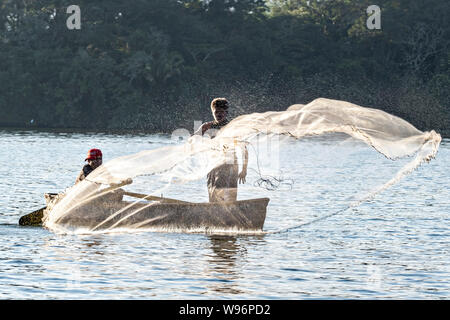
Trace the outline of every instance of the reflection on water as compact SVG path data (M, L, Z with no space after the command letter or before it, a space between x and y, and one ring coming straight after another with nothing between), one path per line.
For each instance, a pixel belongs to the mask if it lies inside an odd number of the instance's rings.
M87 238L89 239L83 239L81 243L81 244L84 248L84 250L83 251L88 253L93 254L91 253L98 255L104 255L104 249L101 239L91 238Z
M210 290L220 293L227 294L238 294L242 292L238 288L235 282L240 275L239 270L239 266L236 268L236 260L241 260L245 259L246 250L240 246L235 237L229 236L212 236L208 237L211 242L212 253L209 257L210 268L209 273L216 279L210 283Z
M264 243L264 235L252 236L253 237L214 235L207 236L211 243L210 247L212 251L208 256L209 267L208 272L214 279L210 284L210 290L211 290L220 294L231 294L236 295L245 292L240 289L239 279L245 276L242 269L247 261L247 254L248 250L258 250L253 247L265 244Z

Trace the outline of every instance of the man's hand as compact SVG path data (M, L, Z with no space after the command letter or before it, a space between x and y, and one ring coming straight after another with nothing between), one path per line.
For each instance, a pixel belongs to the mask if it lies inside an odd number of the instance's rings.
M131 178L127 178L126 180L121 181L121 184L128 185L134 182L133 181Z
M243 169L239 174L239 180L238 178L239 183L240 183L244 184L246 181L247 170L245 169Z
M111 182L110 187L115 188L115 187L119 187L131 184L134 181L130 178L128 178L124 180L119 182L120 183L112 183Z

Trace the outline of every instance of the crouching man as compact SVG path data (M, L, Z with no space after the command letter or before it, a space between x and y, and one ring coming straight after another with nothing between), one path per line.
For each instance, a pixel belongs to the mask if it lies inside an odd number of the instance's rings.
M90 149L88 153L86 158L85 161L89 162L84 166L76 179L76 183L80 182L85 179L88 175L102 164L102 153L100 149Z

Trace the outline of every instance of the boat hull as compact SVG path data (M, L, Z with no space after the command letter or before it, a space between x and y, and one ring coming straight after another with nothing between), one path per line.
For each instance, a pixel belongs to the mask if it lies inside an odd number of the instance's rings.
M173 230L206 230L210 229L221 230L238 230L261 231L266 217L266 211L269 200L268 198L260 198L233 202L213 203L176 203L144 202L140 201L134 202L123 201L98 203L82 206L72 210L56 221L57 224L69 227L79 227L91 230L100 230L116 228L155 228Z

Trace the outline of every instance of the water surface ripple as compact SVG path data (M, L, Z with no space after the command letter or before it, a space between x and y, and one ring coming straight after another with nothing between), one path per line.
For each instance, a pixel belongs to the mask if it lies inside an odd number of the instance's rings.
M450 295L450 253L450 190L449 185L450 141L444 139L436 160L422 166L404 180L380 194L374 199L323 220L281 233L254 235L220 235L144 232L80 235L59 235L42 228L17 226L20 216L44 205L43 193L60 191L73 183L82 165L86 151L94 146L104 150L106 161L112 158L173 143L166 135L120 135L0 130L0 283L0 299L448 299ZM296 182L292 191L269 193L246 186L240 190L240 198L264 195L271 198L265 226L266 231L275 232L307 222L338 211L373 188L391 178L406 160L398 163L387 160L369 148L354 142L339 144L321 139L302 142L280 155L285 175ZM207 190L203 190L198 197L204 197ZM249 183L255 178L249 173Z

